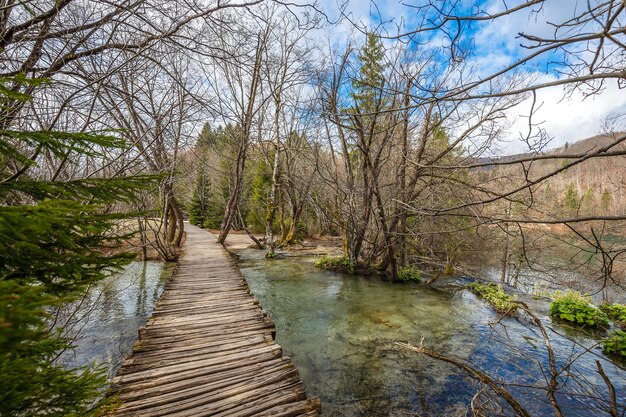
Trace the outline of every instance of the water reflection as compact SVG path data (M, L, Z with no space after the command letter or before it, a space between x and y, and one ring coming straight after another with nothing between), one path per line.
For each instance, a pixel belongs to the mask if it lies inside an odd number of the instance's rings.
M484 369L521 384L533 385L541 378L541 368L547 365L543 340L536 330L513 319L504 319L505 327L487 325L498 318L490 308L452 280L435 289L411 284L391 285L372 278L343 276L315 269L308 260L293 259L265 261L253 250L242 250L240 267L253 291L276 324L277 340L298 367L309 394L321 397L324 414L328 416L453 416L464 411L476 390L474 382L451 365L433 360L418 354L401 350L394 343L399 341L417 344L423 336L426 345L446 354L468 359ZM576 365L600 391L605 390L595 372L595 359L600 359L616 386L619 398L624 399L625 372L604 359L601 351L597 350L577 361ZM597 342L592 335L576 332L577 345L555 333L551 333L558 360L563 362ZM521 386L517 390L526 407L538 415L553 415L544 392ZM597 406L574 396L560 398L569 416L599 415L592 408ZM551 328L556 332L565 332L555 323Z
M91 364L105 364L110 377L114 374L124 357L128 355L137 336L137 329L144 324L151 314L155 303L162 291L172 267L162 262L133 262L122 272L109 277L90 290L85 298L65 307L59 314L59 323L67 328L68 335L75 338L75 349L62 355L60 360L66 367L74 367Z

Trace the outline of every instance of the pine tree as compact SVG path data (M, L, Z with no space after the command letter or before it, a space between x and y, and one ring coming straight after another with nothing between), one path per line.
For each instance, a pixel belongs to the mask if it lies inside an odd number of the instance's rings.
M65 369L54 362L58 351L71 348L70 341L62 337L60 329L52 329L49 318L50 308L72 301L90 286L120 268L133 258L127 254L104 254L101 248L116 247L123 237L114 233L115 226L124 215L104 214L103 205L123 200L130 202L137 190L155 178L147 177L131 177L111 179L90 178L61 181L45 181L28 174L37 167L36 153L45 153L53 157L103 157L108 150L126 146L119 138L111 135L46 131L11 130L8 112L0 112L0 152L3 156L0 165L0 416L44 416L91 415L104 403L98 400L105 380L103 368ZM4 110L17 100L30 100L27 96L15 95L10 86L27 82L33 84L41 82L14 77L0 80L0 101Z
M209 207L210 189L210 181L207 177L204 169L202 167L198 169L198 173L196 181L196 186L192 195L192 199L189 210L190 219L190 223L200 227L204 227L204 225L207 220L207 216ZM200 161L202 166L203 161Z
M237 128L227 124L225 128L219 127L213 130L207 122L200 133L195 147L197 156L196 183L189 208L190 222L196 226L218 229L224 214L224 202L228 194L229 182L231 178L233 154L233 143L237 134ZM209 170L210 161L217 161L218 169L214 171ZM224 173L216 175L216 171Z
M605 213L608 212L611 201L611 195L609 191L605 189L602 194L601 199L601 206Z
M266 159L258 159L250 168L249 174L250 188L249 193L246 197L247 203L247 213L245 217L246 223L254 232L260 232L264 231L265 223L264 215L267 211L268 197L271 188L272 170ZM274 157L271 154L269 158Z
M372 33L368 33L366 37L366 43L359 53L358 58L361 65L358 79L353 80L353 88L354 90L353 97L360 113L370 113L375 111L375 103L384 83L383 69L382 60L384 56L384 50L382 44L377 36Z
M578 193L574 185L570 183L567 187L565 191L563 200L563 204L566 210L575 212L579 209L580 205L580 201Z
M207 121L204 125L199 135L198 139L196 143L196 149L202 150L207 149L213 146L216 142L216 138L219 134L219 130L214 132L209 123Z

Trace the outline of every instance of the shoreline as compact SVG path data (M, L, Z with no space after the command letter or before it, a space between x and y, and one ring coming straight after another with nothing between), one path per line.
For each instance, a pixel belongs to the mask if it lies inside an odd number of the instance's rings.
M300 242L295 243L282 247L277 247L276 252L278 256L342 256L342 241L340 236L322 236L321 238L311 239L305 239ZM255 244L244 231L231 231L228 236L224 244L225 248L231 252L235 252L244 249L257 249ZM211 229L204 229L217 237L219 230ZM258 239L264 239L264 234L253 234Z

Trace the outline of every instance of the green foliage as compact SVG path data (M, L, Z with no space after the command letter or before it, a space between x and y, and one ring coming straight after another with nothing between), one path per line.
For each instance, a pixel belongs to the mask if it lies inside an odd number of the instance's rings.
M272 169L264 158L260 158L257 162L250 167L249 176L250 188L247 200L247 210L245 218L247 226L254 232L265 232L265 215L267 212L268 197L271 190L272 180ZM272 154L269 159L273 159Z
M577 211L580 206L580 199L577 190L574 185L570 183L567 187L564 194L563 201L564 208L570 211Z
M611 200L611 195L609 191L605 189L602 194L601 199L601 206L603 210L607 211L609 208L609 207Z
M349 257L330 257L322 256L314 262L314 266L318 268L339 272L351 274L356 274L356 265L350 261Z
M615 332L611 333L609 337L602 340L602 344L605 352L610 355L618 357L626 360L626 331L616 330Z
M114 270L118 269L134 257L128 254L103 255L101 249L109 247L115 247L123 236L112 237L111 233L115 225L116 216L98 213L96 205L86 205L76 201L47 199L33 205L0 206L0 275L6 280L11 280L26 285L31 284L43 286L47 294L62 296L76 294L88 285L98 281Z
M399 269L397 275L396 280L403 282L409 282L409 281L421 283L422 279L421 274L419 270L416 266L406 266Z
M549 182L547 182L544 191L544 197L545 201L549 203L553 201L556 198L555 193L552 187Z
M622 304L602 304L599 308L610 318L615 321L616 324L622 327L626 327L626 305Z
M106 375L103 368L90 369L85 367L71 370L64 369L55 365L53 360L57 351L70 348L70 342L59 336L57 332L50 332L47 327L48 315L46 308L69 300L45 294L43 286L24 285L9 279L2 279L0 283L0 372L0 416L49 416L88 415L94 414L102 402L92 403L94 399L99 397L101 389L105 383Z
M189 209L189 220L191 224L196 226L203 227L206 220L206 208L203 207L203 203L196 192L194 191Z
M206 174L203 161L200 161L200 165L196 182L196 187L192 195L191 203L189 207L190 223L201 227L205 227L213 229L219 228L224 212L224 208L213 191L211 184L211 180Z
M295 241L300 241L304 239L308 234L308 229L306 224L302 222L298 222L296 225L296 232L294 238ZM292 220L289 220L287 226L291 226Z
M229 182L234 176L233 171L234 147L239 131L238 126L228 125L214 129L206 122L196 142L196 152L199 157L196 170L196 182L189 208L190 223L204 228L216 229L220 227L225 211L225 203L230 187ZM217 166L216 170L208 169L213 164ZM216 172L224 173L217 175Z
M569 290L565 292L555 292L552 303L549 308L549 314L554 317L574 324L596 328L608 327L609 321L607 315L597 308L592 306L590 298L575 291Z
M200 133L198 139L196 143L196 150L202 150L211 147L215 145L218 139L216 138L220 135L220 130L214 131L213 130L208 122L204 124L203 128Z
M120 218L129 216L104 214L104 209L121 200L130 201L138 189L154 181L157 177L95 178L79 178L67 181L45 180L29 173L39 168L33 155L44 151L48 157L71 161L83 158L102 158L117 148L125 148L125 144L115 135L45 131L18 131L5 128L0 134L0 284L0 416L72 416L94 414L102 403L97 401L106 378L102 368L65 369L54 362L60 350L72 349L70 341L62 337L62 329L52 329L49 314L51 308L73 301L90 286L127 263L133 257L127 254L105 255L103 249L117 247L124 237L116 231ZM14 105L28 97L14 94L10 91L20 79L0 79L0 101L3 107ZM3 119L0 113L0 126L8 126L12 120Z
M509 315L513 315L517 313L518 305L515 298L505 293L501 285L489 284L483 284L475 282L467 285L468 290L469 289L480 297L486 300L496 311Z
M354 91L353 96L358 108L362 112L371 112L375 110L374 107L376 98L380 93L384 80L382 73L383 66L382 61L384 54L384 50L380 39L373 33L366 34L366 42L358 55L360 66L360 73L358 78L353 81L353 87Z

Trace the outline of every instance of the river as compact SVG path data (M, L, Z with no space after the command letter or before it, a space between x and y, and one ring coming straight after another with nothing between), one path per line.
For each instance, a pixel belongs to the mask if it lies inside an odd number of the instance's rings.
M68 323L67 329L68 335L76 339L74 343L75 348L61 356L60 361L69 368L95 364L104 366L109 377L113 376L123 360L131 351L132 345L137 338L138 330L149 318L171 272L173 265L160 262L148 261L146 262L131 262L124 270L101 281L87 293L85 298L67 306L59 313L60 323Z
M266 261L258 250L240 250L240 267L252 290L276 324L278 342L298 366L309 395L321 397L324 416L446 416L463 415L476 390L476 384L456 367L401 348L395 342L420 343L423 337L425 346L445 354L469 360L481 369L519 385L509 388L526 408L537 416L553 415L544 391L520 386L532 385L541 379L541 367L547 368L546 351L542 338L536 328L514 318L506 318L497 325L488 325L498 319L491 307L462 288L467 281L462 278L443 279L435 289L417 284L391 284L372 277L348 276L315 269L310 258L292 258ZM585 397L582 386L607 392L596 370L595 359L599 360L616 387L618 400L623 407L626 397L626 371L607 360L598 347L585 354L585 347L594 347L598 339L592 334L552 323L547 316L548 302L531 300L533 308L547 325L559 365L581 354L575 362L569 380L558 399L567 417L601 416L597 403ZM577 374L586 380L576 380Z
M476 383L453 366L401 348L396 342L419 343L444 354L470 360L480 369L519 385L510 389L535 416L553 415L543 391L521 386L534 384L541 379L541 367L547 367L545 346L536 328L514 318L505 318L496 326L488 324L499 319L491 307L462 288L468 282L463 278L442 279L432 288L417 284L391 284L374 277L350 276L319 270L312 265L313 258L294 258L265 260L261 251L246 249L239 251L239 266L254 293L276 324L277 340L299 369L309 395L321 397L324 416L462 416L477 389ZM62 357L66 365L72 367L95 363L105 364L110 377L130 352L139 327L146 323L172 269L159 262L134 262L121 273L110 277L91 290L83 303L72 305L74 330L80 330L75 351ZM616 387L618 400L623 406L626 396L626 371L609 361L597 347L586 353L584 348L593 347L597 342L597 335L552 323L547 316L548 301L544 300L528 300L547 326L559 364L579 355L568 381L558 398L567 417L601 416L597 403L585 397L582 386L590 387L605 393L606 389L596 371L595 361L599 360ZM584 375L585 381L573 378Z

